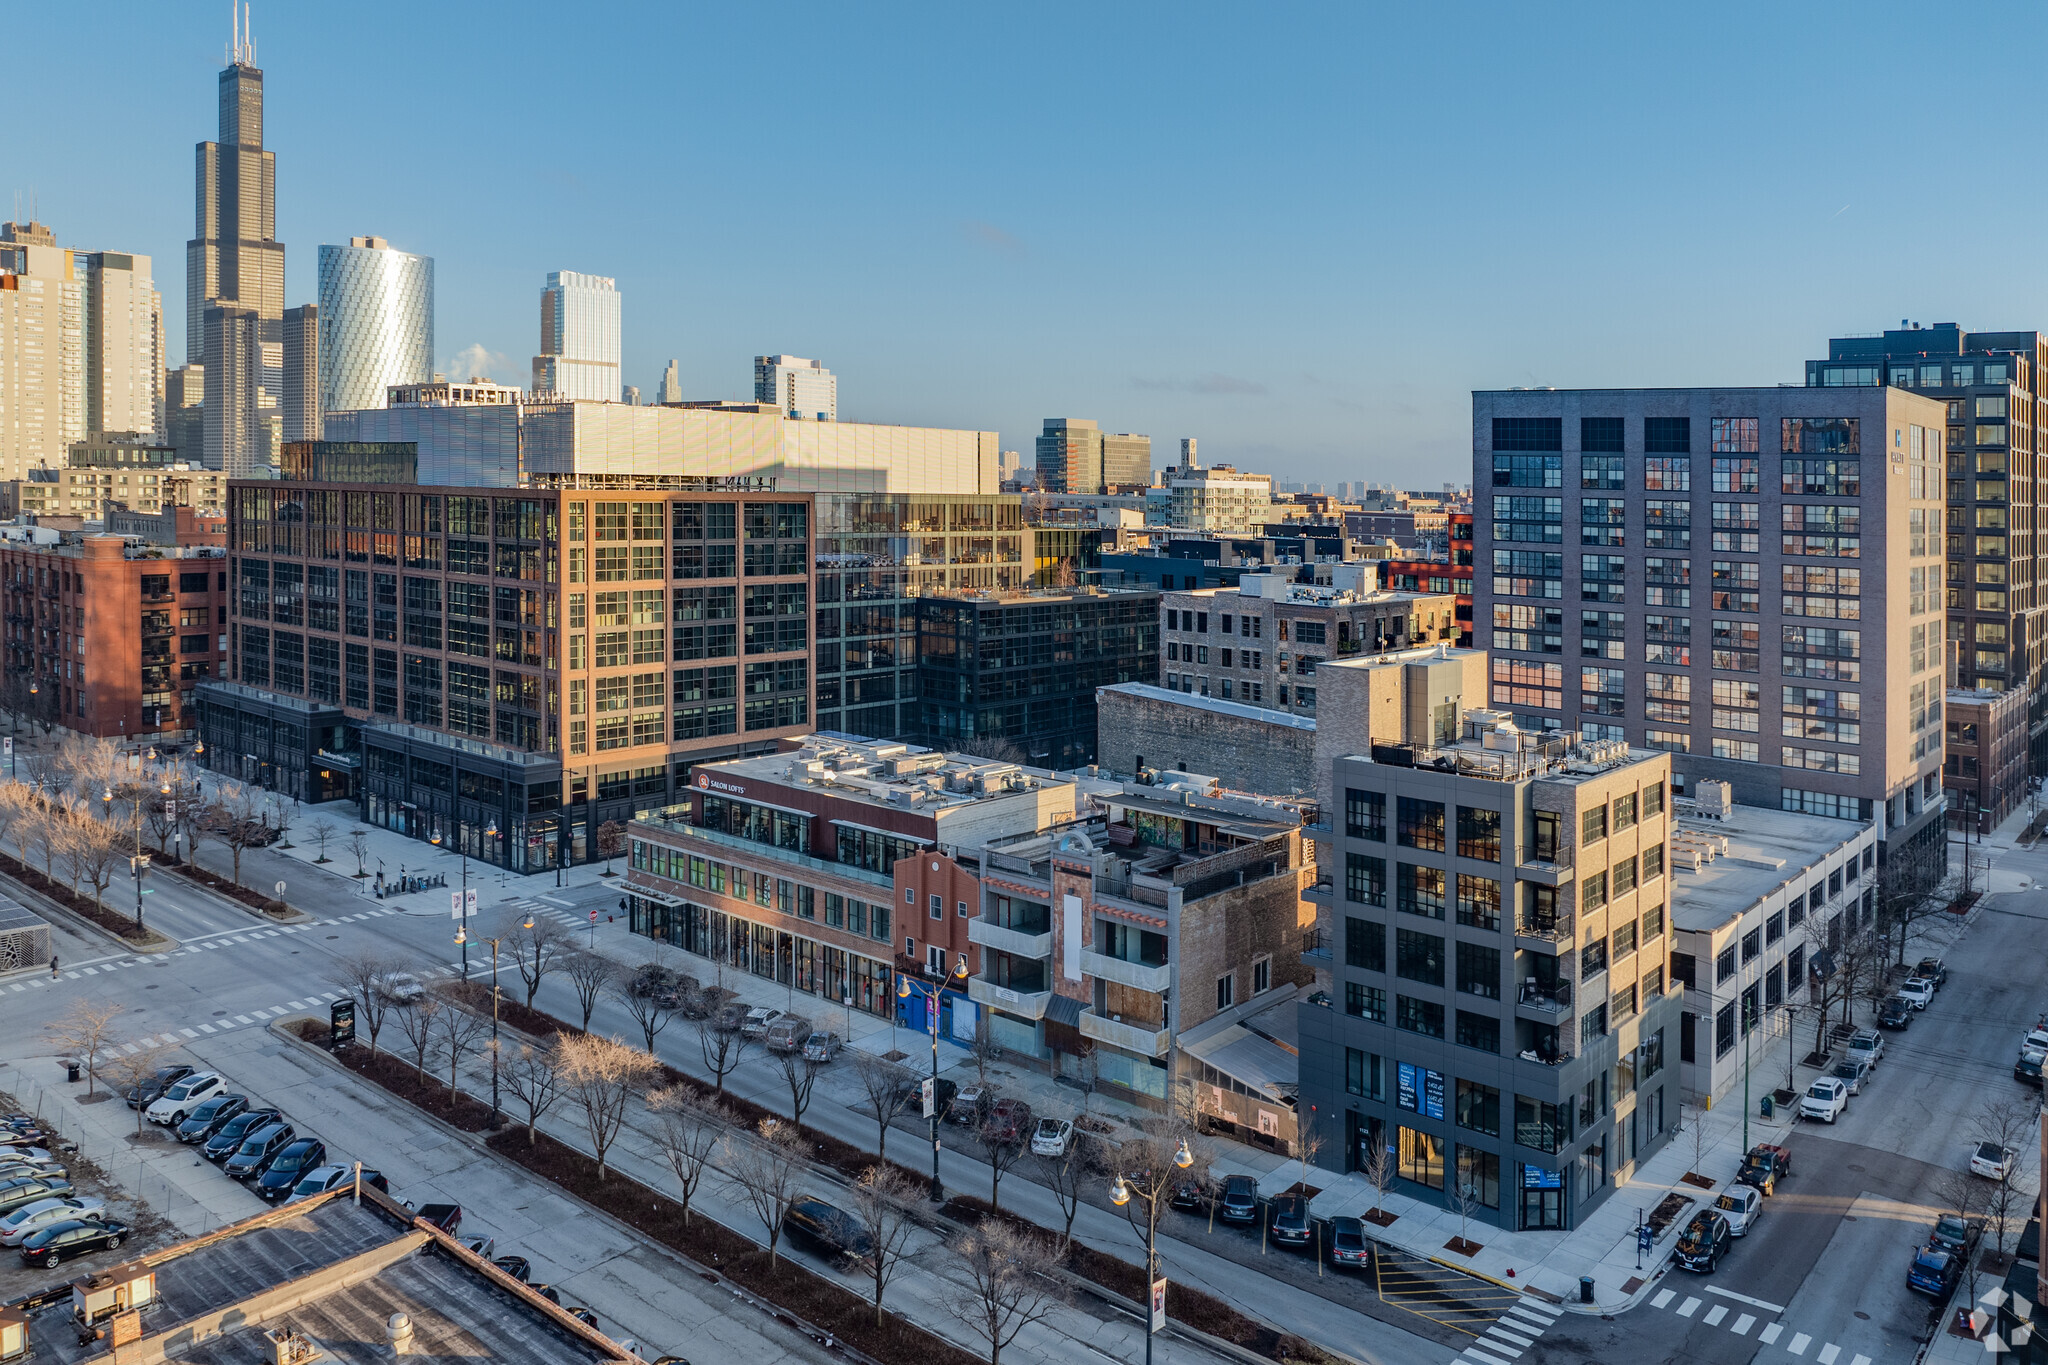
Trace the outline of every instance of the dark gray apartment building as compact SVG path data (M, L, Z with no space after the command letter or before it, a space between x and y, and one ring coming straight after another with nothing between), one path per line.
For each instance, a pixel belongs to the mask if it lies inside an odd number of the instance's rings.
M1908 854L1932 873L1944 864L1941 777L1946 609L1944 603L1949 404L1900 387L1822 387L1474 392L1475 644L1490 649L1490 700L1527 728L1564 729L1671 753L1674 786L1725 780L1739 803L1863 821L1882 814L1887 858Z
M2042 593L2045 568L2036 543L2040 514L2037 456L2047 447L2043 384L2048 362L2048 337L2037 331L1966 332L1953 323L1907 325L1875 335L1830 339L1827 359L1806 362L1806 383L1817 388L1890 386L1922 394L1946 405L1946 607L1956 686L1975 691L2025 691L2032 770L2048 765L2048 692L2044 692L2044 633L2048 633L2048 604Z

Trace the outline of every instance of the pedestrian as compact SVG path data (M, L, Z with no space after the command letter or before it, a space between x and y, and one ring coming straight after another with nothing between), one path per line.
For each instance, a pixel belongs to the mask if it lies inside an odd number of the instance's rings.
M59 960L57 955L53 954L50 964L53 980L58 979L59 975Z

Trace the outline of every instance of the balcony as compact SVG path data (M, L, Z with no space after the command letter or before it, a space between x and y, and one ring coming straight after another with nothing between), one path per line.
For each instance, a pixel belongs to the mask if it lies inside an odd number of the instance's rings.
M1517 1012L1520 1017L1551 1022L1571 1011L1571 985L1566 980L1548 984L1531 978L1520 985L1517 1002Z
M1164 1028L1151 1029L1124 1023L1085 1008L1079 1015L1080 1031L1084 1037L1139 1055L1150 1057L1165 1057L1170 1041L1170 1031Z
M1034 934L1002 926L986 918L976 918L969 921L968 936L970 943L1030 959L1042 960L1050 957L1052 950L1052 934L1050 930Z
M1052 995L1051 991L1020 991L997 985L978 976L968 979L968 997L978 1003L1017 1017L1036 1020L1044 1017Z
M1517 865L1517 879L1551 887L1563 886L1572 879L1572 866L1534 857Z
M1303 888L1301 893L1304 898L1319 904L1332 904L1334 900L1334 890L1332 878L1325 877Z
M1149 992L1163 992L1170 987L1171 967L1165 963L1154 965L1131 961L1088 949L1083 949L1080 963L1084 976L1093 977Z
M1574 924L1572 916L1524 916L1516 925L1517 947L1555 953L1567 950L1573 942Z

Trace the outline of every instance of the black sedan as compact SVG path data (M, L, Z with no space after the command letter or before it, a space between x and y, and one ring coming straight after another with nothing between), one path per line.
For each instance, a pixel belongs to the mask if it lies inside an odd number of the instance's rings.
M161 1096L169 1086L194 1073L194 1067L187 1065L174 1065L161 1068L153 1076L128 1090L124 1095L127 1105L132 1109L145 1108Z
M126 1224L107 1219L65 1220L38 1230L25 1239L21 1247L22 1258L27 1265L55 1268L64 1260L102 1250L118 1249L130 1231Z
M248 1109L230 1119L226 1124L207 1139L202 1149L202 1155L208 1160L217 1163L224 1162L236 1153L247 1137L281 1117L280 1111L273 1108Z
M247 1111L249 1104L247 1097L239 1094L228 1094L213 1097L205 1101L173 1130L178 1141L185 1144L204 1143L235 1117Z
M1900 996L1892 996L1881 1006L1876 1019L1877 1025L1881 1028L1896 1031L1903 1031L1911 1025L1912 1006Z
M1270 1203L1271 1215L1271 1237L1274 1242L1285 1245L1305 1246L1309 1243L1312 1232L1307 1199L1297 1193L1276 1196Z
M253 1187L258 1196L269 1202L276 1202L288 1197L302 1176L326 1162L326 1147L318 1139L302 1138L288 1143L272 1157Z

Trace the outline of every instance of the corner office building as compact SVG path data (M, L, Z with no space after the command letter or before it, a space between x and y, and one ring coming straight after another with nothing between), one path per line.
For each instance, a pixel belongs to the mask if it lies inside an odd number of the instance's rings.
M1529 728L1584 730L1590 737L1671 752L1675 787L1710 778L1730 783L1737 803L1864 821L1881 811L1887 858L1905 853L1937 875L1943 859L1941 774L1944 682L1944 452L1947 405L1897 388L1809 388L1474 392L1474 481L1483 494L1475 527L1475 637L1491 650L1490 701Z

